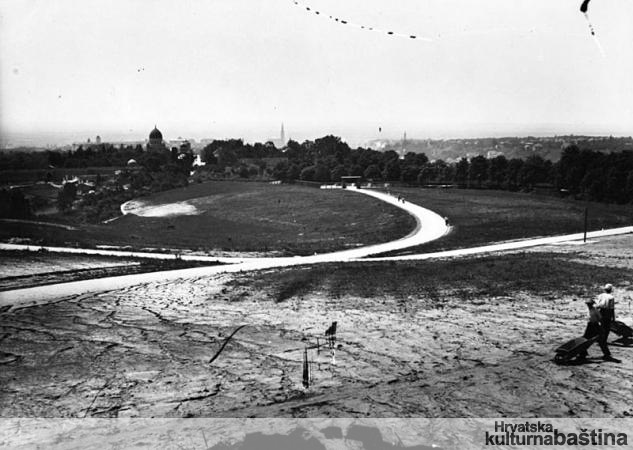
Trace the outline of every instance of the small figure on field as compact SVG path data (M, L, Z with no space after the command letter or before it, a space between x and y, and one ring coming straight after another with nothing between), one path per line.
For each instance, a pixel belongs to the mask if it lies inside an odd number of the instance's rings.
M326 339L331 352L332 366L336 365L335 353L336 333L337 323L335 320L331 325L325 332Z
M328 344L329 348L332 349L334 348L336 340L336 333L337 323L335 320L331 325L325 332L326 339Z

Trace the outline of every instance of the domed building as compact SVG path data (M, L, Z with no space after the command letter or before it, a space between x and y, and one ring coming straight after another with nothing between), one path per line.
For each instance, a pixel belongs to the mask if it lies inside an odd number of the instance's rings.
M149 141L147 145L147 151L166 151L167 149L164 143L163 138L161 131L157 129L156 124L154 128L149 135Z

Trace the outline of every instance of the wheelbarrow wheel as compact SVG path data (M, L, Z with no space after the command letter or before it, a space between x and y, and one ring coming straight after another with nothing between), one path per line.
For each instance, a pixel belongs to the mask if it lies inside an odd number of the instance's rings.
M571 356L568 354L561 353L557 353L554 358L555 363L560 364L568 363L571 359Z

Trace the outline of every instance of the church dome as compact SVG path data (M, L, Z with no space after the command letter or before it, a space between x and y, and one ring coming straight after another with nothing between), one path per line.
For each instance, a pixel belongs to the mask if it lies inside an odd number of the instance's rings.
M156 127L150 132L149 137L150 139L154 139L161 140L163 139L162 133Z

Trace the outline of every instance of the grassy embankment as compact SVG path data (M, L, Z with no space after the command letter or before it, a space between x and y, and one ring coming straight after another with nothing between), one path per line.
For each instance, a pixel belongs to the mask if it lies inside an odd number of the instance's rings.
M364 298L375 298L390 296L415 302L422 297L436 306L441 306L444 297L448 296L465 301L475 301L484 297L506 296L521 292L542 296L558 297L564 295L583 297L597 293L606 280L616 285L621 284L628 285L632 270L619 267L600 266L579 262L574 256L555 253L522 253L487 256L483 258L474 258L413 262L331 264L247 274L236 278L232 285L237 290L248 287L263 298L278 302L315 293L323 294L328 298L338 298L349 295Z

